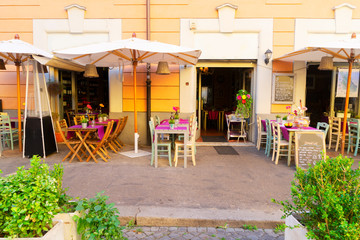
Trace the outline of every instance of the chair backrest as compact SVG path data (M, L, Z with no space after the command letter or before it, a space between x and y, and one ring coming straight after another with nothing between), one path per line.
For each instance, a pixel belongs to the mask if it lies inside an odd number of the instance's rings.
M8 115L8 113L6 112L0 112L0 115Z
M150 136L152 140L151 143L152 144L153 144L154 138L155 127L154 122L153 120L150 120L149 123Z
M161 124L160 123L160 119L158 115L155 115L155 120L154 124L157 125Z
M103 137L99 143L98 146L102 146L102 144L103 144L107 141L109 137L113 127L114 122L113 120L109 122L107 123L109 124L107 124L105 132Z
M261 117L259 116L257 116L257 127L258 133L262 131L263 129L262 130Z
M325 122L319 122L318 121L317 126L316 128L323 131L325 135L326 138L329 128L329 124Z
M84 116L78 115L73 118L74 120L74 124L77 125L81 125L81 120L84 119Z
M59 121L56 121L56 125L59 133L60 133L62 139L67 145L67 140L65 136L64 132L67 132L67 129L68 127L65 119L63 119Z
M11 126L10 119L9 115L0 115L0 131L11 131Z
M267 135L268 137L272 137L273 132L272 131L272 125L270 120L268 119L264 120L266 121L266 129Z
M128 118L128 116L124 116L126 117L123 117L123 120L121 125L120 132L120 134L126 125Z
M352 136L358 136L359 138L360 134L359 132L360 128L360 121L359 119L351 118L347 120L348 130L348 134Z
M194 138L196 138L197 122L195 121L192 125L191 127L190 138L189 140L191 144L194 144L196 139Z
M275 142L280 142L281 138L282 139L280 127L280 124L276 122L275 122L273 123L272 124L272 130L274 141Z
M329 117L329 123L330 133L332 134L334 132L337 134L341 132L341 118L335 117Z

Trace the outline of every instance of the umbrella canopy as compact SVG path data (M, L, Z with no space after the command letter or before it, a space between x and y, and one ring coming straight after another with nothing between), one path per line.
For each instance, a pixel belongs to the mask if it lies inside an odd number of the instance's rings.
M18 116L18 120L19 142L19 147L20 151L22 150L21 117L21 113L20 78L20 67L22 63L30 59L32 55L41 55L50 58L54 57L51 54L32 45L23 41L19 40L18 34L16 34L15 39L4 41L0 41L0 59L4 60L5 64L15 64L16 68L17 76L17 96Z
M288 53L272 60L293 61L297 61L320 62L322 57L327 57L325 56L333 57L334 61L341 62L349 62L349 68L347 86L346 97L345 102L344 117L342 133L342 137L341 154L345 153L344 152L345 139L346 129L347 116L349 101L349 97L351 78L352 68L354 61L359 60L360 56L360 41L356 39L356 34L352 33L351 39L340 40L331 42L326 42L319 44L316 46L311 46L295 51Z
M75 60L82 64L93 64L100 67L116 67L121 64L133 66L134 101L134 117L135 151L137 154L137 143L138 139L137 126L136 90L136 68L138 63L157 63L160 61L165 61L171 64L186 65L194 65L196 64L201 53L200 50L184 47L163 43L139 39L138 39L134 33L132 38L110 42L104 42L78 47L57 51L55 51L55 55L64 58Z

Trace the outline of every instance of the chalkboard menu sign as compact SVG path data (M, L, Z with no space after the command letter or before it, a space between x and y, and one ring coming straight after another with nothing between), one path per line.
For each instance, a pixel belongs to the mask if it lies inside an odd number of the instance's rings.
M272 103L279 104L290 104L294 103L294 96L295 82L295 78L294 74L274 74L273 76L272 91Z
M314 164L318 161L322 159L323 155L326 156L325 143L325 137L324 132L320 131L300 131L295 133L295 158L296 166L304 169L308 169L308 164Z

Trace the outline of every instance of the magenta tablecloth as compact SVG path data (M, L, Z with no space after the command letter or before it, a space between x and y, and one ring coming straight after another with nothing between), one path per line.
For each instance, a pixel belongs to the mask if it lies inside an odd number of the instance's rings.
M95 125L93 126L89 126L86 128L95 128L97 129L97 133L100 140L103 138L104 134L104 126L100 125ZM67 138L70 138L74 136L75 132L73 131L68 131L67 136ZM82 126L80 125L75 125L68 128L71 128L69 129L74 128L82 128Z
M289 129L284 126L280 126L280 128L282 132L283 138L288 141L289 141L289 131L288 131ZM301 128L301 129L310 130L318 130L318 129L311 127L305 127ZM291 129L300 129L300 128L292 126L294 127L290 128Z
M155 129L160 130L170 130L170 126L168 125L159 125L155 127L157 128ZM177 126L179 127L174 127L173 131L174 130L186 130L187 128L188 127Z

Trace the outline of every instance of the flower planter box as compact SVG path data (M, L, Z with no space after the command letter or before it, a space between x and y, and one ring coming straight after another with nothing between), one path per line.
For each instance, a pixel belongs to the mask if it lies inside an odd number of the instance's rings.
M344 113L338 113L340 112L336 113L336 117L344 118ZM351 117L351 113L347 113L347 118L350 118Z
M64 223L64 239L67 240L80 240L81 238L82 237L78 234L77 233L77 225L75 221L73 220L73 216L78 215L76 216L80 216L80 214L78 211L71 213L58 213L58 214L54 216L53 220L61 219Z
M307 232L308 232L304 226L292 215L289 216L285 218L285 225L288 226L293 227L298 225L302 225L299 227L297 227L293 229L291 229L287 227L285 230L285 240L305 240L309 239L306 236Z
M64 235L64 224L62 220L52 220L57 223L54 224L54 225L44 236L36 238L14 238L11 240L65 240ZM9 238L0 238L0 240L6 240Z

